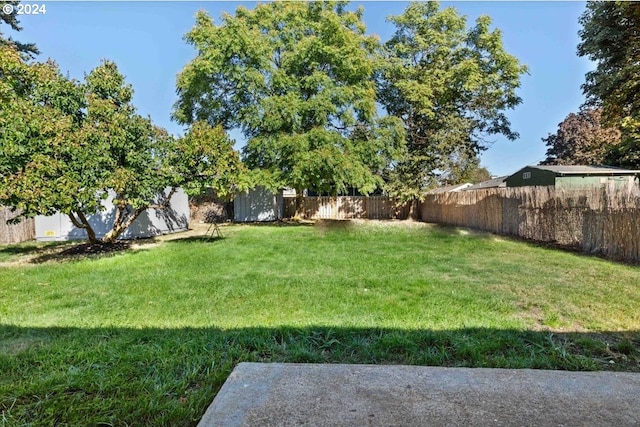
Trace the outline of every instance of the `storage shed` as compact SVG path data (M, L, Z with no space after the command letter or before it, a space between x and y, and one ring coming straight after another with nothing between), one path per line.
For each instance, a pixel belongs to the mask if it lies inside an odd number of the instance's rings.
M187 230L189 223L190 213L187 194L179 188L172 196L168 207L164 209L150 208L143 212L118 239L126 239L145 238ZM67 215L60 213L49 216L35 216L35 225L36 239L40 241L59 241L87 239L86 230L75 227ZM103 201L104 211L87 217L98 238L102 237L113 227L115 208L111 201L116 194L110 192L109 197ZM171 189L167 188L158 199L166 197Z
M284 217L284 197L295 197L295 190L285 189L281 190L276 193L262 186L259 186L254 189L250 190L246 193L236 196L234 200L234 222L266 222L279 220Z
M506 186L511 187L534 186L554 186L557 188L580 188L607 185L612 185L618 187L633 184L636 177L640 174L640 170L631 170L606 166L557 165L550 166L544 165L538 165L536 166L528 166L506 178Z

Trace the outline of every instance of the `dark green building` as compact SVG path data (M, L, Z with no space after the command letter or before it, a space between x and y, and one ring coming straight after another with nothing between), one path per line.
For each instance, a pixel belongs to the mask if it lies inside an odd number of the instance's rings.
M512 187L535 186L554 186L557 188L580 188L607 185L612 185L618 187L633 184L640 176L640 170L631 170L606 166L552 165L554 166L539 165L534 166L528 166L506 178L506 187Z

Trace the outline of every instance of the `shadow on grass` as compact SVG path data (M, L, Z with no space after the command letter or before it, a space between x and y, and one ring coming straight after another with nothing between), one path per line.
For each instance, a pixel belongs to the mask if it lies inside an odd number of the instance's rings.
M316 220L302 220L286 219L281 220L273 221L249 222L233 222L228 225L245 226L260 226L283 227L305 227L314 226Z
M44 243L36 242L23 242L21 243L16 243L12 244L0 245L0 256L4 255L9 256L26 255L49 249L54 248L70 244L67 242L48 242Z
M0 261L4 261L9 263L16 262L27 262L33 264L40 264L48 262L70 262L109 257L125 252L134 253L138 251L131 249L134 247L141 248L158 242L154 238L116 241L115 243L104 243L90 244L84 241L67 241L63 242L47 243L43 245L35 244L25 247L22 246L8 247L0 249Z
M213 242L224 240L225 238L223 235L219 236L208 236L203 235L199 236L191 236L179 238L172 239L167 241L166 244L185 243L215 243Z
M561 244L557 242L546 242L529 239L513 235L496 234L488 231L459 226L433 223L428 223L443 237L455 237L465 233L482 238L498 237L502 239L523 243L530 247L540 248L554 250L558 250L574 254L574 255L586 258L596 258L620 264L634 266L640 266L640 261L636 262L628 260L611 257L599 252L591 253L586 252L578 245L573 245Z
M34 257L30 262L37 264L53 261L58 262L62 262L79 261L87 259L96 259L110 256L129 251L132 245L132 241L119 241L112 243L99 243L93 244L78 242L65 249L54 251L47 251Z
M35 245L25 246L27 245L16 246L12 246L9 245L0 247L0 254L13 255L17 255L28 254L38 250L40 248Z
M142 329L116 328L27 328L5 325L0 327L0 411L9 424L64 425L150 425L193 426L197 423L234 367L241 362L385 364L579 370L640 371L640 330L621 333L556 333L532 331L473 328L444 331L316 327L245 328L226 330L215 328Z
M72 262L90 259L99 259L125 253L137 253L133 248L139 249L159 243L162 239L155 237L125 240L118 240L112 243L102 243L90 244L85 240L77 240L58 242L30 242L0 246L0 261L14 262L20 257L26 257L26 263L39 264L50 262ZM208 236L205 231L200 235L172 238L161 243L193 243L197 242L211 243L224 239L226 224L220 226L220 235ZM282 224L272 223L267 223L263 225L277 226Z

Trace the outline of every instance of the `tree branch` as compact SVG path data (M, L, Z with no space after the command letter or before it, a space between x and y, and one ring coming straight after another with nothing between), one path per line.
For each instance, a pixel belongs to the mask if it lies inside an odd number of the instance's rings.
M78 210L75 214L72 212L69 213L68 216L72 222L75 227L86 230L87 234L89 240L92 244L97 242L97 240L95 232L89 223L86 217L83 212L79 211Z
M73 212L70 212L68 215L73 225L78 228L85 229L86 227L86 225L82 224L75 216Z
M147 206L147 208L160 209L165 209L169 207L171 199L176 192L177 191L177 187L171 187L171 189L169 193L165 198L163 202L159 204L151 204Z

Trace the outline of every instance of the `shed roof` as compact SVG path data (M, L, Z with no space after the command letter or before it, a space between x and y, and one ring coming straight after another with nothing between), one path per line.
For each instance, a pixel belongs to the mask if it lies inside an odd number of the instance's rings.
M506 185L505 181L508 176L502 176L500 177L492 178L492 179L484 181L468 187L464 189L466 191L471 190L475 190L488 188L492 188L505 187Z
M428 194L436 194L448 192L457 192L465 189L472 185L471 183L466 183L462 184L458 184L448 185L438 187L429 191L428 190Z
M632 170L609 166L605 166L597 165L599 166L576 165L535 165L529 167L549 171L561 176L570 175L634 175L640 173L640 170Z

